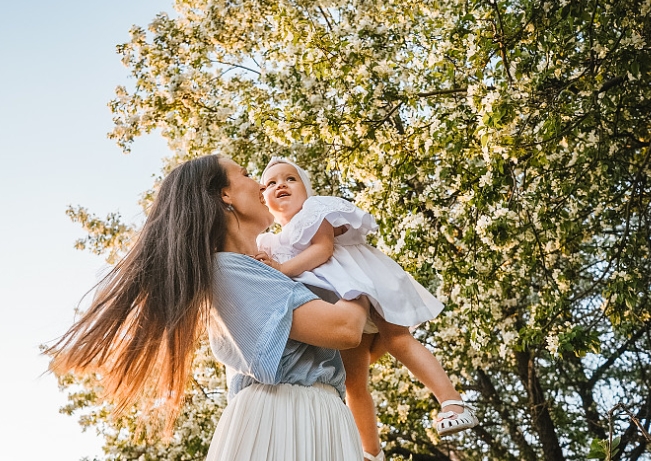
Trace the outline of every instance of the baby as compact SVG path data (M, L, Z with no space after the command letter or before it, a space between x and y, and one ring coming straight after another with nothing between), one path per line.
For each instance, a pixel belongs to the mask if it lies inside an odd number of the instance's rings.
M409 328L436 317L443 308L442 304L389 257L366 243L366 235L376 230L377 226L373 217L344 199L324 196L314 196L308 175L302 168L286 159L274 157L263 172L262 179L266 204L283 230L279 234L263 233L258 240L259 252L256 258L300 282L336 293L338 297L349 300L365 294L379 315L367 322L364 338L357 348L341 352L346 371L347 402L355 418L361 437L366 460L379 461L384 459L378 435L374 403L368 389L368 368L376 351L385 349L408 368L417 378L431 390L445 411L440 414L435 426L441 436L474 427L478 421L472 410L464 404L435 356L410 334Z

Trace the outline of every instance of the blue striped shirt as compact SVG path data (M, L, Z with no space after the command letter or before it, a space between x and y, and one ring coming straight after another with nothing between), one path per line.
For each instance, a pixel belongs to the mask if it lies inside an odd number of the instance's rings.
M319 298L301 284L295 282L278 271L248 256L236 253L220 252L215 255L214 264L213 302L208 327L211 348L216 358L227 366L229 378L229 397L233 396L242 389L253 383L273 384L288 383L310 386L317 382L331 385L336 388L343 399L345 374L339 351L308 345L288 338L293 318L293 310L310 301Z

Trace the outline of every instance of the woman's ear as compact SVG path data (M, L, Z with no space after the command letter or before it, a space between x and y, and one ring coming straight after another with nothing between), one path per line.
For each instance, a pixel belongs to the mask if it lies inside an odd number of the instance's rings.
M222 201L227 205L232 205L232 200L229 194L229 188L227 187L225 188L223 188L221 194Z

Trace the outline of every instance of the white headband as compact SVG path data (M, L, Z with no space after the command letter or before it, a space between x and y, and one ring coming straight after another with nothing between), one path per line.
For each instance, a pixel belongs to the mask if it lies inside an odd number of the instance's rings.
M269 168L277 164L282 163L288 164L294 167L298 174L306 189L307 197L313 196L314 194L311 186L311 182L308 173L303 169L299 166L293 162L285 158L281 157L273 156L267 165L262 173L261 178L262 183L265 183L265 175Z

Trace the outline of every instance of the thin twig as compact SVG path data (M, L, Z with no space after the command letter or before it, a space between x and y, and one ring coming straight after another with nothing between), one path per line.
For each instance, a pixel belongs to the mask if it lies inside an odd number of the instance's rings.
M442 95L450 94L467 92L467 87L464 87L460 88L451 89L437 90L433 90L435 91L417 93L416 96L421 97L427 98L428 97Z
M619 409L626 413L631 421L635 424L642 434L647 443L651 443L651 436L643 426L637 417L630 411L626 405L619 401L612 409L608 411L609 429L609 452L612 446L613 426L613 421L614 415L616 410Z
M326 22L330 31L334 30L333 29L331 24L325 12L319 4L318 8Z
M500 54L503 62L505 71L510 84L513 84L513 79L510 72L508 59L506 53L506 47L504 43L504 39L505 35L501 16L497 2L494 1L489 3L494 9L497 16L499 31L494 30L496 39L499 45L500 50Z
M223 65L230 66L238 68L254 73L261 76L261 72L256 70L239 64L221 61L219 60L213 60L212 62L218 63Z

